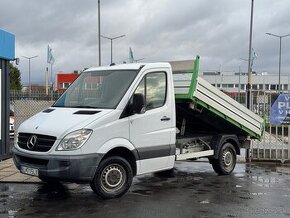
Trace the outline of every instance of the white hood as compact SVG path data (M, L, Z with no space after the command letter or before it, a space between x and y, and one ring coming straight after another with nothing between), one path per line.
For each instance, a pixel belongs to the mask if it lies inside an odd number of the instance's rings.
M28 119L19 126L18 132L40 134L48 135L57 137L57 139L60 139L67 134L72 131L84 128L89 124L94 121L102 117L112 111L111 109L97 109L63 108L49 108L54 111L48 112L41 112L35 115ZM94 114L73 114L80 111L83 112L93 112L91 111L97 112Z

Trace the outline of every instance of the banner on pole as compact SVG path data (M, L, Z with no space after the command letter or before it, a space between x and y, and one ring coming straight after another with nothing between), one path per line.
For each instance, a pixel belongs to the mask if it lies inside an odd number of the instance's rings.
M55 60L53 56L51 47L48 45L47 54L47 62L48 64L52 64L53 65L55 61Z

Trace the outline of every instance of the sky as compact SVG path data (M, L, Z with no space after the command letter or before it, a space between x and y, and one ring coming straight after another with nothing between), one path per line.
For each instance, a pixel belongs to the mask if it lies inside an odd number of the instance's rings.
M200 66L202 71L237 71L247 72L247 62L242 59L248 59L250 20L251 0L137 0L101 0L101 34L110 37L122 35L127 35L113 41L113 63L121 63L129 58L129 48L131 46L135 59L141 59L145 62L150 62L193 59L197 55L201 55ZM69 73L78 70L93 66L98 66L98 7L97 0L47 0L0 0L0 28L15 34L16 38L16 56L20 58L19 66L23 84L28 84L28 61L21 56L39 56L31 60L31 84L44 84L48 44L52 48L55 61L53 68L53 73L60 71ZM290 0L254 0L253 48L258 56L253 65L253 70L259 72L278 73L279 38L264 34L268 32L278 35L285 35L290 33ZM290 36L282 39L282 62L281 75L290 75ZM101 38L102 65L110 65L110 40Z

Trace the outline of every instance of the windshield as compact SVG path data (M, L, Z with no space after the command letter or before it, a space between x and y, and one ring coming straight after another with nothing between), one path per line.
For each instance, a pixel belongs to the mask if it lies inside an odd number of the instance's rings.
M67 90L55 103L52 107L59 107L82 108L102 108L111 109L116 108L125 93L136 76L139 70L109 70L107 71L97 71L85 72L81 74L78 78Z

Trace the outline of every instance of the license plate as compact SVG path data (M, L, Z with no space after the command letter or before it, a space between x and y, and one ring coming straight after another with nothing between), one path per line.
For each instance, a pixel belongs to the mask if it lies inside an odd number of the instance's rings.
M34 176L38 176L38 169L28 167L22 166L21 165L20 171L25 174Z

